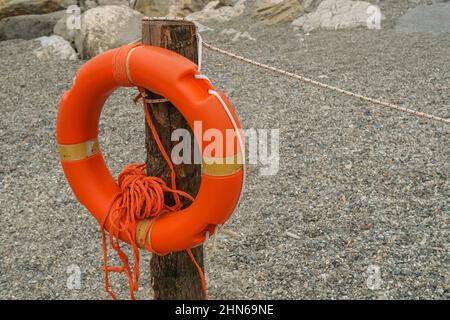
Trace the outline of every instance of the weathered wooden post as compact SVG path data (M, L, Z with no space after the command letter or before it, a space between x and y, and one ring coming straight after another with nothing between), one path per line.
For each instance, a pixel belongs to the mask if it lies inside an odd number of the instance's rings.
M205 299L198 271L186 252L171 254L165 257L153 256L151 262L151 277L155 300L196 299ZM197 35L195 23L187 21L144 18L142 22L143 38L144 44L165 48L176 52L186 57L196 63L198 58ZM174 145L171 139L171 133L178 128L185 128L192 132L183 117L171 103L167 102L149 104L149 111L161 140L169 156ZM148 126L146 124L147 171L149 175L161 177L170 185L170 171L156 144ZM201 169L200 165L190 164L183 164L175 167L177 178L177 188L186 192L195 197L199 189ZM198 263L203 267L203 247L199 247L192 250ZM164 98L150 92L146 92L151 99L160 99ZM173 198L165 201L172 202ZM192 146L192 155L194 151Z

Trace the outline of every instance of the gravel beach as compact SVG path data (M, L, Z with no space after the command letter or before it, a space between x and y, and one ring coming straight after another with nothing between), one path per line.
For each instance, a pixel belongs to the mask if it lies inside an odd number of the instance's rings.
M239 209L225 228L241 235L239 239L223 234L218 236L215 251L212 242L207 243L206 269L210 299L450 299L450 126L385 109L285 78L204 50L204 71L219 89L225 91L235 107L244 128L280 129L280 169L277 175L264 177L259 174L260 166L249 166L246 191ZM32 52L39 46L33 41L12 40L0 42L0 99L2 114L0 121L1 149L0 184L0 299L109 299L103 288L101 236L97 222L74 198L61 169L55 139L56 116L60 97L71 85L76 71L84 61L39 61ZM247 15L224 24L214 24L213 30L203 32L203 40L235 53L359 93L443 117L450 117L450 34L409 34L395 31L395 21L408 7L390 2L381 7L387 12L382 30L321 31L304 34L288 25L266 26L253 20ZM145 161L143 113L131 103L136 91L122 89L109 99L102 116L100 142L108 164L115 177L126 164ZM139 299L152 299L149 280L149 254L143 253ZM71 290L67 287L68 269L73 264L81 270L81 290ZM122 276L113 276L112 288L128 299L128 287ZM220 32L228 28L247 33L257 40L232 41L233 36Z

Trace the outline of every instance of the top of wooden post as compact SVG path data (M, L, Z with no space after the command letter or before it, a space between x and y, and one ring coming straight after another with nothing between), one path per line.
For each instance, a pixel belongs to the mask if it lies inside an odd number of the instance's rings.
M142 19L142 23L145 24L156 24L177 25L194 25L195 27L195 22L191 21L181 18L177 18L157 17L145 17L143 18Z
M186 57L195 63L198 61L197 32L197 27L194 22L179 18L151 17L144 17L142 20L142 42L147 45L151 45L160 47L171 50Z

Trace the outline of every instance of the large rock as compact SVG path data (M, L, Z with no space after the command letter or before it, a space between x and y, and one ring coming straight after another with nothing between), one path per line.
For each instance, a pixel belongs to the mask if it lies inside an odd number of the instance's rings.
M148 16L169 16L173 15L180 16L185 16L189 14L194 12L199 11L211 0L136 0L134 7L134 9Z
M147 16L156 16L181 17L185 17L191 14L202 10L207 4L214 0L136 0L133 6L134 9L142 13ZM232 6L239 0L219 0L220 6Z
M165 16L169 12L169 8L172 4L172 0L136 0L133 9L140 12L146 16L152 17L153 16Z
M370 10L371 3L363 1L339 0L324 0L319 5L315 11L309 14L302 16L294 21L291 25L302 28L304 31L309 32L316 29L334 30L341 29L348 29L360 27L368 27L370 17L373 11Z
M73 41L78 52L83 59L88 59L110 49L118 47L131 42L141 37L141 24L142 14L128 7L122 6L103 6L91 9L85 12L81 17L81 30L71 30L72 35L68 35L69 40L73 37Z
M0 19L7 17L23 15L34 14L42 14L49 13L62 10L70 5L76 4L78 2L75 0L0 0Z
M298 17L303 13L304 9L302 5L299 0L290 0L274 1L272 0L262 5L256 9L255 16L259 19L269 24L273 24L291 22Z
M0 19L13 16L35 14L44 14L62 10L68 8L69 6L78 5L83 12L94 7L106 5L126 5L126 6L135 1L129 0L0 0Z
M437 3L427 6L418 6L408 12L399 19L395 29L400 32L413 33L417 32L422 33L450 33L450 3Z
M54 27L53 32L56 35L60 36L71 43L74 47L75 45L75 36L78 31L74 26L76 23L73 16L72 18L69 13L65 13L62 18L58 20ZM80 21L80 26L81 24L81 19Z
M35 40L40 41L40 47L33 52L39 59L44 60L62 59L63 60L76 60L78 59L77 55L75 51L72 47L69 42L58 36L54 35L49 37L42 37Z
M0 20L0 41L14 39L23 39L28 40L44 36L48 36L53 34L54 27L58 21L65 15L65 11L59 11L42 15L28 15L8 17Z
M119 5L130 6L130 4L134 3L134 1L126 0L77 0L78 4L81 8L83 12L88 10L99 6L112 5Z
M304 12L309 13L315 10L318 6L322 0L302 0L302 7L303 5Z
M188 19L202 23L215 22L225 22L230 20L243 14L245 9L245 0L239 0L232 6L225 6L219 1L212 1L207 4L201 11L193 13L187 16Z
M168 16L177 17L175 16L185 17L195 12L201 11L208 3L212 1L212 0L172 0L172 4L169 8ZM233 5L233 3L230 4L228 0L221 0L221 5Z

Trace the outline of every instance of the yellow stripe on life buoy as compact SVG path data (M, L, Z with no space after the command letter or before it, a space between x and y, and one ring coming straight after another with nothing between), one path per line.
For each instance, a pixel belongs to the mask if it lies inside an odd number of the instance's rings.
M221 177L229 176L240 172L243 168L242 154L238 154L233 156L224 158L215 158L203 157L203 174L210 176L214 176Z
M67 145L59 145L59 149L60 159L63 161L77 161L85 159L101 153L98 138L96 138L79 144Z

